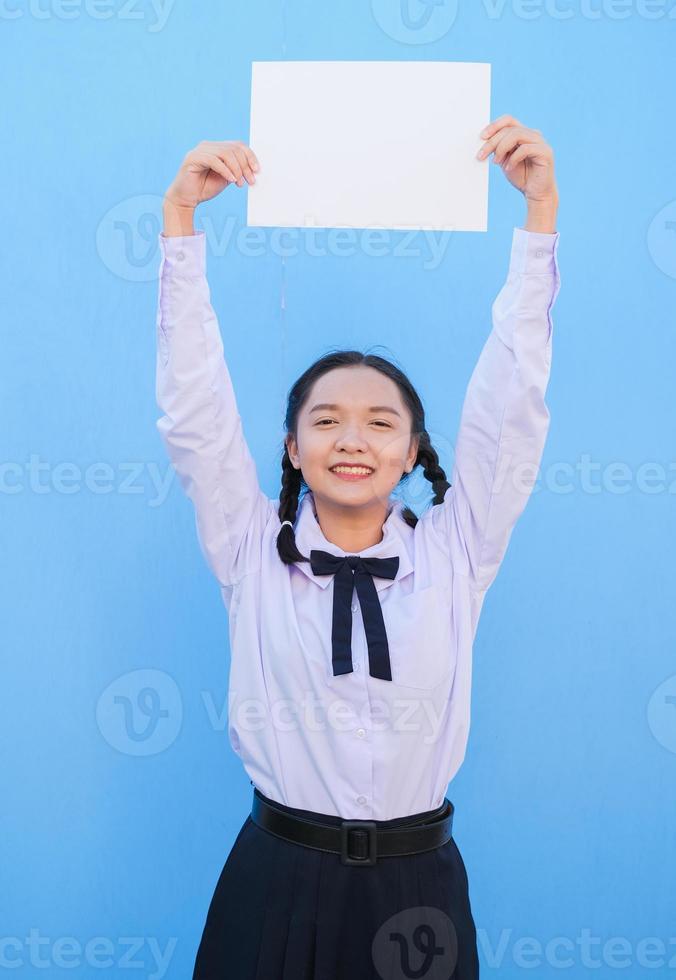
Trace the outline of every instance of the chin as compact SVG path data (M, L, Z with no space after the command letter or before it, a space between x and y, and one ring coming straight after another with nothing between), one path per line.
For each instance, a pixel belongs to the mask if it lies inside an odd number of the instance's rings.
M373 487L362 486L356 484L347 484L343 487L339 488L338 492L334 491L330 495L332 500L348 505L359 506L376 505L387 506L390 495L390 491L379 492L373 489Z

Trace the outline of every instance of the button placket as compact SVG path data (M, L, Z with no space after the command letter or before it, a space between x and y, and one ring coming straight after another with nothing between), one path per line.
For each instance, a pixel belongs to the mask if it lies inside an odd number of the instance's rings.
M355 656L358 651L362 652L362 646L365 640L362 626L356 624L360 622L356 617L352 619L355 627L352 640L352 648L353 672L357 673L361 671L361 664L356 661ZM352 613L360 613L360 608L358 602L354 601L351 605Z

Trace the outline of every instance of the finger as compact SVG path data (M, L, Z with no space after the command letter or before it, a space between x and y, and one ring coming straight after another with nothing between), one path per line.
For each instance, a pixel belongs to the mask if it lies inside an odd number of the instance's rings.
M506 126L522 126L521 122L510 115L503 115L491 122L484 128L480 134L480 138L487 139Z
M256 155L248 146L241 141L217 141L210 144L210 147L215 148L217 152L234 149L232 147L239 147L246 155L248 163L253 171L258 171L260 168L260 164Z
M237 183L237 177L230 167L215 153L205 153L200 154L199 162L203 163L209 168L224 178L230 183Z
M260 168L260 164L256 155L251 148L241 141L237 141L236 144L238 146L245 152L250 166L253 171L258 171Z
M536 162L545 163L549 161L551 154L551 149L547 144L535 143L526 143L519 146L511 155L505 166L505 170L511 169L520 162L526 159L531 159Z
M535 131L520 127L513 126L502 129L493 135L477 153L477 158L482 159L486 157L500 146L503 150L508 148L512 149L520 141L532 141L537 138Z
M196 152L201 153L203 157L211 161L215 158L220 161L227 169L229 175L228 178L234 184L238 184L242 179L242 170L236 157L232 152L232 145L229 143L220 143L213 140L202 140ZM213 167L217 172L223 174L223 170Z
M232 147L231 146L222 151L216 151L219 157L232 171L235 175L239 187L244 179L241 166L237 157Z
M255 182L255 177L249 163L248 157L242 145L235 145L232 149L240 165L244 177L250 185Z
M490 155L494 151L500 140L504 138L507 133L512 132L517 128L515 127L507 127L500 130L493 134L479 150L477 153L477 158L482 159Z
M260 164L257 157L253 151L250 147L245 146L244 148L249 160L251 166L254 171L258 172L260 169Z
M537 139L537 135L534 131L526 129L516 129L505 132L504 136L498 137L494 153L494 163L501 164L510 153L517 147L525 143L534 144Z

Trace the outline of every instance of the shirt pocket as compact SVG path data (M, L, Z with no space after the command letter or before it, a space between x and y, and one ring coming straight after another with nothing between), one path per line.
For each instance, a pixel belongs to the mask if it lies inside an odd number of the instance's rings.
M425 690L432 690L448 680L453 671L455 658L453 647L449 605L445 590L438 586L432 586L385 603L382 608L389 646L392 680L396 685Z

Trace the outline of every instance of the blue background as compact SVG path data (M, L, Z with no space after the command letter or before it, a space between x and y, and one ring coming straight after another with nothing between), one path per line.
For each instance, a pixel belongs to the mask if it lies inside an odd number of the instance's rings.
M154 488L168 467L155 427L154 383L158 205L185 152L202 139L248 139L251 61L270 59L486 61L492 63L492 117L508 112L543 132L556 151L562 288L554 313L554 357L548 399L552 420L539 481L485 603L475 644L472 722L468 754L448 793L457 808L455 831L468 871L484 976L517 977L533 962L538 978L562 974L544 948L555 936L568 937L569 976L611 977L624 958L632 976L671 974L640 964L639 941L676 936L673 816L676 804L674 493L676 489L673 395L676 258L673 98L674 5L571 3L439 6L419 29L405 27L397 0L322 5L303 0L192 4L178 0L159 17L148 4L113 2L104 20L83 4L6 0L1 18L7 140L3 154L2 517L3 682L0 686L2 805L0 916L4 961L18 960L17 977L60 976L69 957L57 940L104 938L96 968L71 951L72 976L125 975L126 937L138 937L134 976L189 977L209 899L225 858L250 806L251 785L226 739L227 619L218 588L199 552L191 507L175 479L164 493ZM298 237L295 254L282 257L267 229L264 253L253 257L235 243L246 222L246 189L232 188L199 211L204 228L211 222L208 274L245 427L266 493L278 495L285 394L298 373L330 346L385 346L417 384L447 473L465 386L489 328L490 306L506 274L512 230L525 219L524 201L492 163L488 234L443 235L444 258L434 265L425 237L391 233L387 253L374 258L357 244L349 255L310 256ZM600 969L586 964L579 943L586 930L602 940L591 947ZM27 941L31 928L47 939L39 969ZM627 492L617 492L607 474L614 463L625 464ZM575 469L586 456L597 467L590 487ZM568 493L544 478L567 464ZM168 952L165 972L153 967L152 941ZM543 946L520 961L518 943L528 936ZM410 0L409 17L425 19L427 7ZM651 480L641 479L646 462L663 467ZM615 936L624 940L612 955L602 945ZM229 246L216 241L228 226L235 231Z

